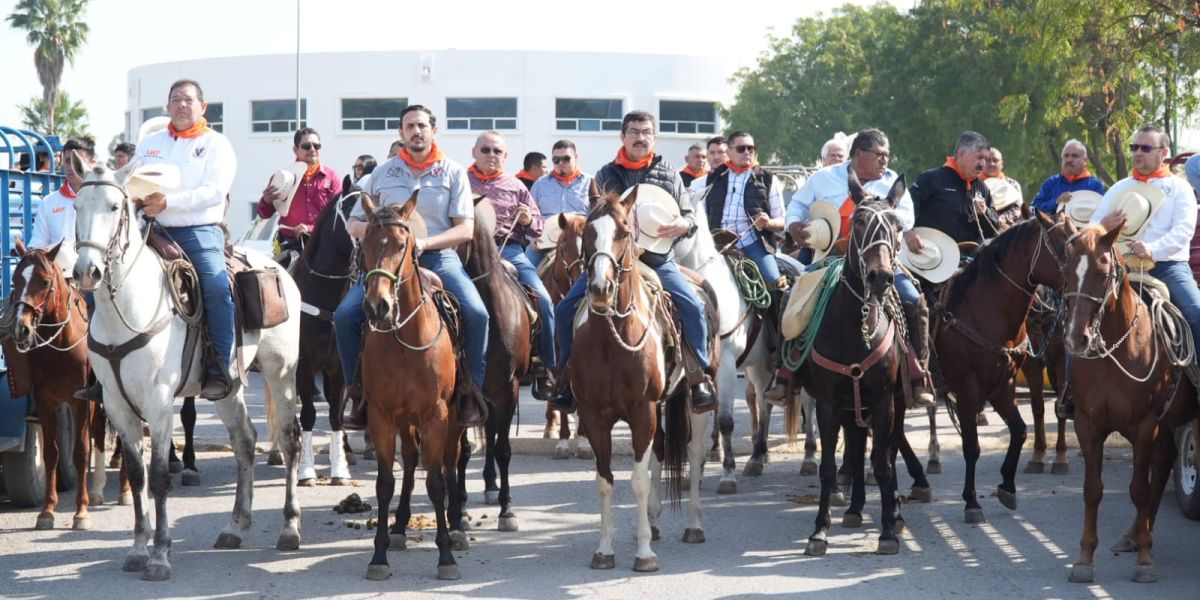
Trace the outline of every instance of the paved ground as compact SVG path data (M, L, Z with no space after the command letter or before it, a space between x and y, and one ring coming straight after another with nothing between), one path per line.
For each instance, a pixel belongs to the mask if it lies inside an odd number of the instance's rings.
M430 531L414 531L409 550L389 555L395 576L384 583L363 580L371 546L370 531L358 528L370 514L335 515L330 508L352 491L374 505L374 462L359 460L354 487L302 487L303 543L300 552L278 553L273 546L281 522L282 470L258 462L254 525L240 551L216 551L211 547L232 506L233 460L223 449L223 430L202 401L199 436L209 450L200 453L201 487L175 487L171 499L173 575L170 582L149 583L119 569L131 536L131 509L110 504L94 508L92 531L32 531L36 511L0 504L0 596L8 598L291 598L368 597L402 592L412 598L562 598L566 597L645 598L788 597L820 591L831 597L948 598L1196 598L1200 582L1200 523L1185 520L1169 496L1160 511L1155 550L1160 581L1150 586L1129 582L1134 557L1097 552L1097 584L1086 586L1068 583L1065 575L1077 549L1081 523L1081 461L1073 450L1070 475L1019 475L1020 505L1016 512L1005 511L991 493L997 481L1005 429L986 426L979 485L989 523L975 526L963 524L960 492L964 473L955 435L944 415L940 421L946 473L932 477L936 498L932 504L908 504L904 510L908 525L899 556L874 556L879 511L877 494L869 494L865 527L855 530L834 526L828 557L806 558L802 552L816 513L811 496L819 492L815 478L800 477L798 454L777 452L761 478L744 478L737 496L716 496L717 467L709 464L702 489L707 544L682 544L683 514L664 512L664 539L654 544L663 568L657 575L632 573L634 518L627 457L617 459L617 569L597 572L587 568L599 531L591 461L553 459L546 454L554 444L541 440L541 405L526 398L514 474L514 494L521 532L495 532L496 507L483 507L478 462L473 461L469 483L476 522L471 549L457 554L464 579L448 583L434 579L436 558ZM1108 487L1101 514L1101 547L1109 547L1134 516L1127 494L1129 450L1116 446L1108 451L1105 470ZM926 420L909 418L914 446L924 455ZM414 512L428 514L431 508L418 481ZM743 406L738 414L738 437L744 437L747 417ZM58 515L57 527L70 527L70 511ZM250 396L255 415L261 416L260 399ZM115 481L110 470L109 498L115 497ZM68 493L60 505L70 507L74 498Z

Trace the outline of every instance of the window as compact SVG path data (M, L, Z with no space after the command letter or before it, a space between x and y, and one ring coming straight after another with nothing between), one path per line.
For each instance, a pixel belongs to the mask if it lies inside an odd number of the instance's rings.
M561 99L556 99L556 129L560 130L583 131L620 131L623 114L623 101L619 99Z
M447 110L447 129L452 130L472 130L476 131L499 130L515 130L517 126L517 98L448 98L446 102Z
M218 132L223 132L223 103L219 102L208 103L207 109L204 115L208 123L209 127Z
M166 114L164 107L155 107L151 108L142 109L141 112L142 117L141 122L144 123L149 120L156 117L165 116Z
M713 102L670 101L664 100L660 102L659 125L660 132L690 134L694 133L711 134L716 132L716 106Z
M296 117L296 103L294 99L287 100L270 100L252 101L252 132L263 133L288 132L297 130ZM306 100L301 99L301 127L306 126L307 109Z
M381 98L379 99L342 99L342 129L356 131L395 131L400 129L400 113L408 104L407 98Z

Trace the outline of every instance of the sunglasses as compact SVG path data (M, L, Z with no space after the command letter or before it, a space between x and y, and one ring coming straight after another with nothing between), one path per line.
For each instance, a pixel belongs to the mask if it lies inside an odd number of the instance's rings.
M1149 153L1154 151L1158 149L1158 147L1149 145L1142 144L1138 144L1134 143L1129 145L1130 151L1135 153L1139 151L1145 153Z
M551 158L554 164L565 164L570 163L573 157L569 156L559 156Z
M323 147L321 143L307 142L302 142L299 147L305 151L312 150L319 150Z
M733 148L739 153L752 153L756 152L756 145L735 145Z
M486 155L500 155L504 153L504 149L499 147L491 147L486 146L478 148L480 152Z

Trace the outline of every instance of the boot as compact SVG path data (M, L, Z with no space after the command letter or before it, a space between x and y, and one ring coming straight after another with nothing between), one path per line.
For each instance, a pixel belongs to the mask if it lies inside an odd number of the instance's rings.
M460 426L469 428L483 425L484 417L482 406L483 398L474 384L467 384L468 389L460 390L455 396L456 419Z
M74 392L73 397L78 400L89 401L95 402L99 404L103 403L102 385L97 381L95 381L85 388L83 388Z
M539 364L532 372L533 380L531 387L532 396L537 400L548 401L554 397L554 382L549 370Z
M331 485L338 486L347 485L352 481L352 476L348 468L348 464L344 449L344 431L332 431L330 437L329 456Z
M217 365L209 365L204 374L200 397L210 400L218 400L229 396L233 391L233 384L229 378L227 370Z
M360 384L356 382L346 386L343 392L343 399L342 406L345 407L347 403L351 404L351 412L342 422L342 429L352 431L361 431L366 429L367 423L367 402L362 393Z
M553 402L554 407L559 410L568 415L575 412L575 399L569 382L563 388L558 395L554 397Z
M785 297L784 293L789 285L787 277L782 277L773 284L770 307L763 312L764 321L761 335L767 336L766 340L770 351L769 364L777 368L777 372L769 388L763 395L763 400L778 407L784 405L787 384L792 374L783 367L781 348L783 344L781 328L781 318Z
M1075 404L1071 395L1064 392L1055 404L1055 411L1056 417L1066 420L1074 420Z
M902 304L908 333L908 337L921 369L921 374L909 374L912 379L913 407L918 408L927 408L935 405L935 398L928 381L930 349L929 344L929 312L926 305L922 300L915 304Z
M703 414L715 410L717 406L717 402L715 397L711 390L711 385L706 382L691 386L690 390L692 401L692 409L695 414Z
M316 477L315 468L314 451L311 431L303 431L301 434L300 460L297 477L300 485L312 485Z
M787 384L791 378L791 372L785 367L780 366L776 373L771 385L763 395L763 400L775 406L783 406L785 402Z

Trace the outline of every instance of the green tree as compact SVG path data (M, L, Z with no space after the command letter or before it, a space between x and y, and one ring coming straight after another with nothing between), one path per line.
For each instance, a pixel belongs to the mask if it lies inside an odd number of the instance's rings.
M89 31L85 19L86 0L21 0L7 19L13 28L25 31L27 42L34 47L34 63L43 91L42 103L51 109L47 122L51 131L55 128L56 116L54 109L59 106L59 87L65 65L73 62L75 55L85 42Z
M58 100L53 112L47 109L44 100L34 97L30 99L29 103L18 107L21 111L23 124L29 130L44 134L57 135L64 138L88 134L88 117L87 110L80 101L72 101L68 93L61 90L58 93Z

